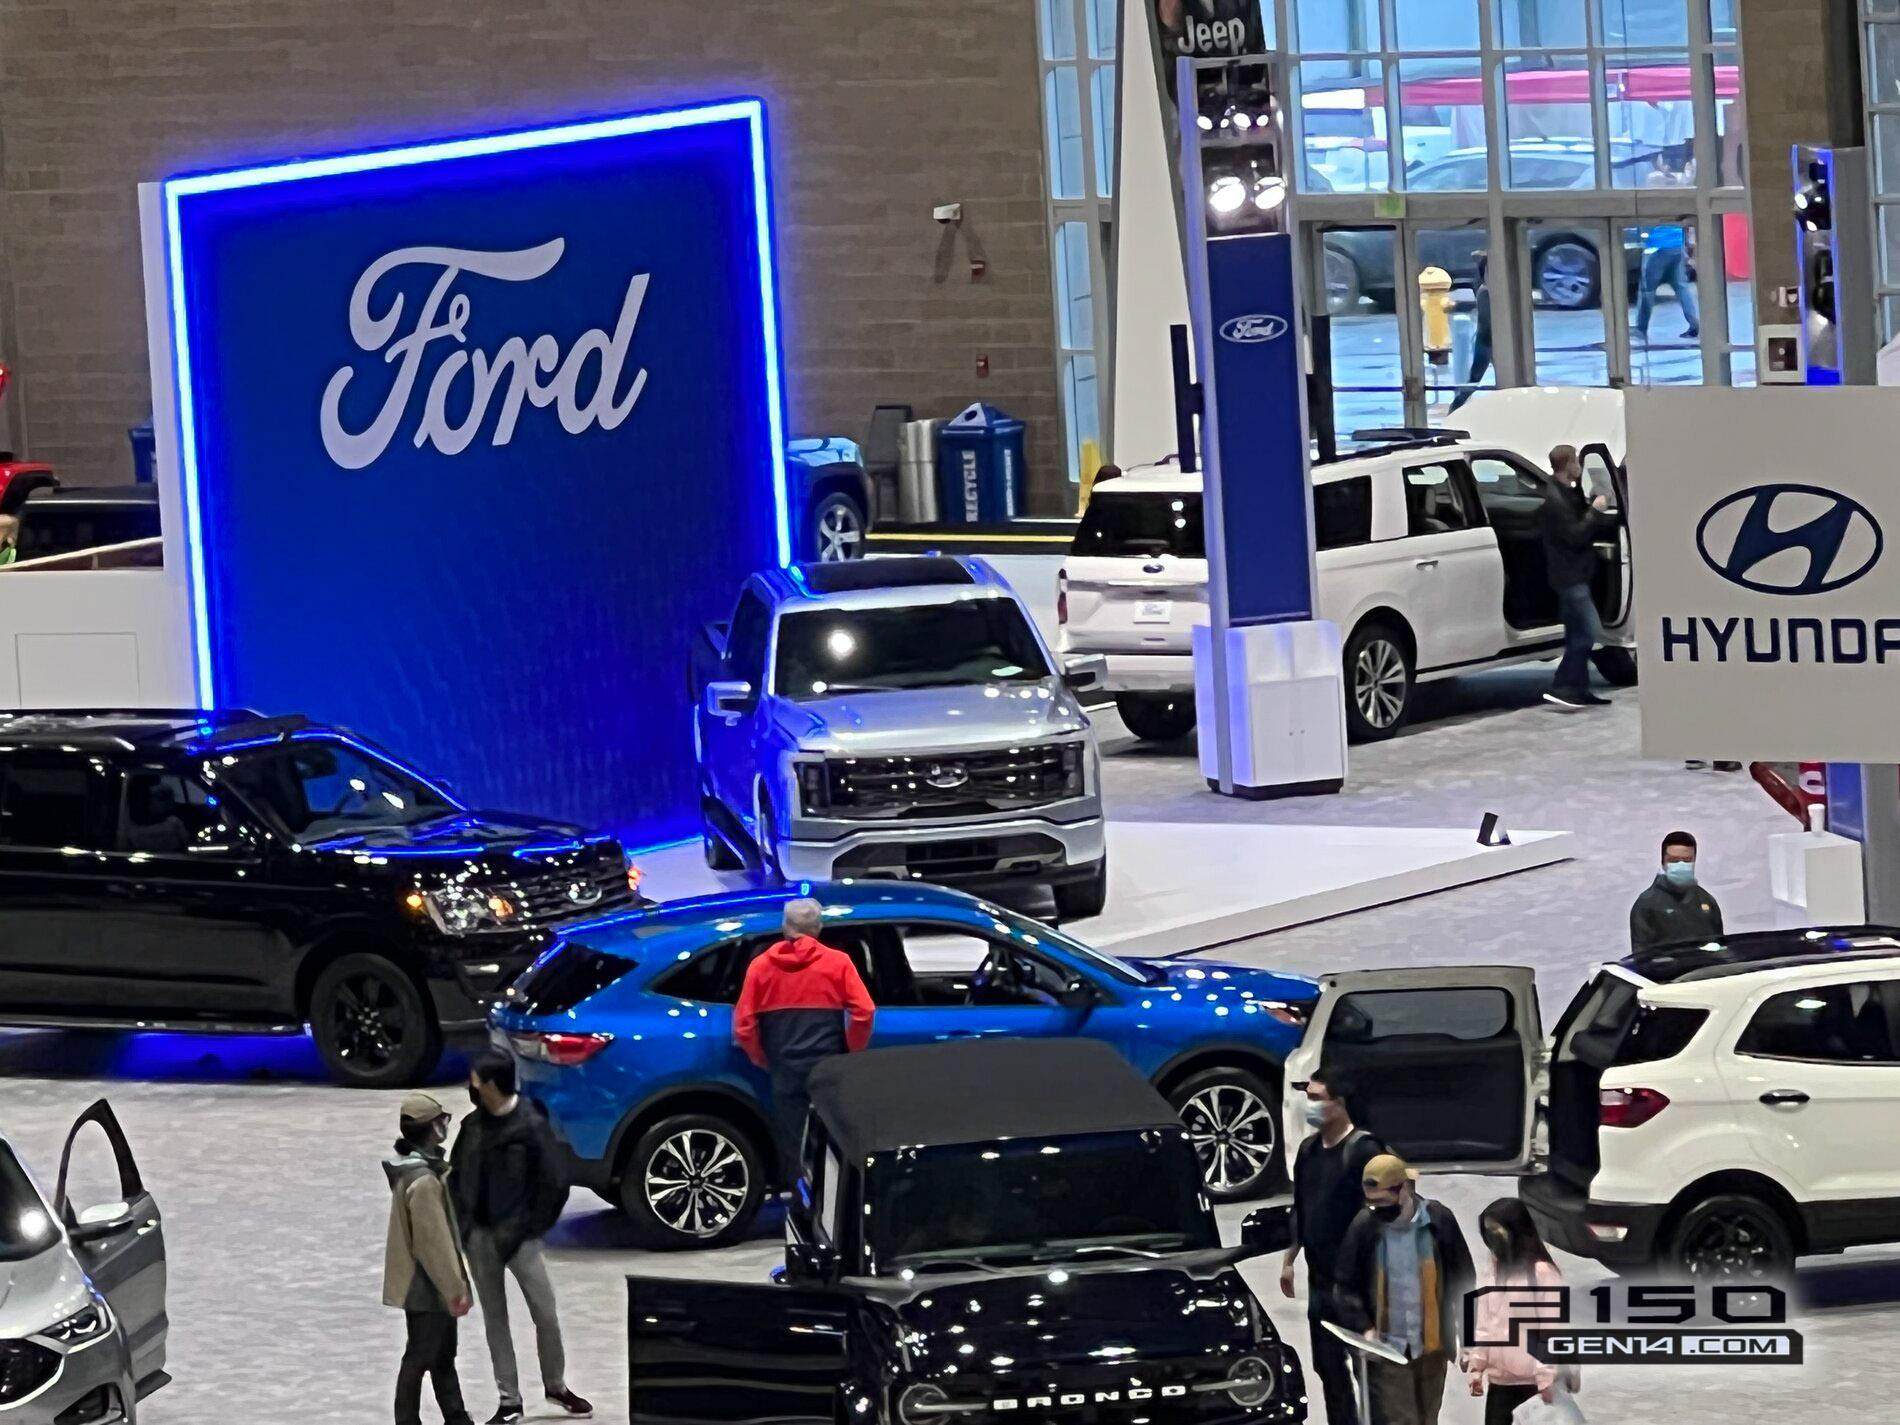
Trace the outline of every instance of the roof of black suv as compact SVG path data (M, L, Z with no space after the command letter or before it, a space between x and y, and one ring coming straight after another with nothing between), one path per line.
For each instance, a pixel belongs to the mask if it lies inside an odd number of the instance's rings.
M268 718L248 709L203 710L166 708L142 709L61 709L0 712L0 750L22 747L133 751L143 748L173 747L185 743L210 745L240 737L266 736L314 726L305 718Z
M1632 953L1620 963L1643 978L1658 984L1712 979L1843 958L1890 958L1900 954L1900 928L1863 925L1775 930L1733 934L1719 941L1692 941L1667 944Z
M1094 1040L997 1039L982 1042L908 1047L833 1056L811 1073L810 1101L847 1158L855 1159L908 1147L963 1145L1001 1140L1180 1127L1180 1119L1158 1092L1113 1049Z

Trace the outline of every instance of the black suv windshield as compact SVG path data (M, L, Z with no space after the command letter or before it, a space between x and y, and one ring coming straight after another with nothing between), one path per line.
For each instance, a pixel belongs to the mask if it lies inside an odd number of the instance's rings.
M37 1255L57 1240L53 1219L30 1180L8 1146L0 1142L0 1261L16 1261Z
M802 701L848 692L897 690L974 684L1035 682L1050 676L1047 665L1020 606L1011 598L983 597L944 603L867 609L810 610L788 613L779 618L774 690L781 696Z
M439 792L387 761L339 740L304 740L236 753L219 759L218 776L278 832L299 841L313 841L357 831L414 824L460 809Z
M873 1162L867 1179L867 1242L878 1274L971 1263L996 1266L1124 1253L1174 1252L1219 1246L1213 1219L1201 1201L1201 1171L1182 1132L1158 1128L1147 1132L916 1149Z
M1092 494L1071 550L1077 556L1122 557L1150 557L1163 554L1195 559L1206 558L1201 494L1190 492L1126 492L1098 491Z

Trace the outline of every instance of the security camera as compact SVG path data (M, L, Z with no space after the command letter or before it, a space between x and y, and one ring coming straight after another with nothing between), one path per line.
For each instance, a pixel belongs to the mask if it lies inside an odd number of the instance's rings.
M962 211L960 202L936 206L933 210L933 216L936 222L943 224L957 224L961 222Z

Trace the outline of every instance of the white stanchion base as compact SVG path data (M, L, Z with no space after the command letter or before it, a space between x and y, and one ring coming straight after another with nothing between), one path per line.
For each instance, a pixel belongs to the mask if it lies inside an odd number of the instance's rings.
M1202 773L1212 789L1222 790L1223 775L1214 728L1214 708L1224 700L1230 715L1229 769L1233 795L1253 799L1336 792L1343 784L1348 763L1340 636L1336 625L1323 619L1230 629L1226 636L1226 688L1215 687L1212 632L1206 625L1193 628L1193 645Z
M1769 836L1770 878L1777 928L1797 928L1818 925L1853 925L1866 921L1862 849L1859 843L1829 832L1795 832Z

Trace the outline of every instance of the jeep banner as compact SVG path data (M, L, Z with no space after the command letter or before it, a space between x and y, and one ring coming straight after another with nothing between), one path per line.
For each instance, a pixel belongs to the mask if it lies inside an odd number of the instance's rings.
M1158 69L1163 91L1171 101L1176 97L1175 67L1177 59L1227 59L1264 54L1268 48L1260 0L1154 0Z
M1731 390L1632 391L1628 398L1628 458L1644 754L1650 757L1900 763L1900 721L1893 710L1900 677L1900 492L1891 474L1900 447L1900 396L1875 388Z

